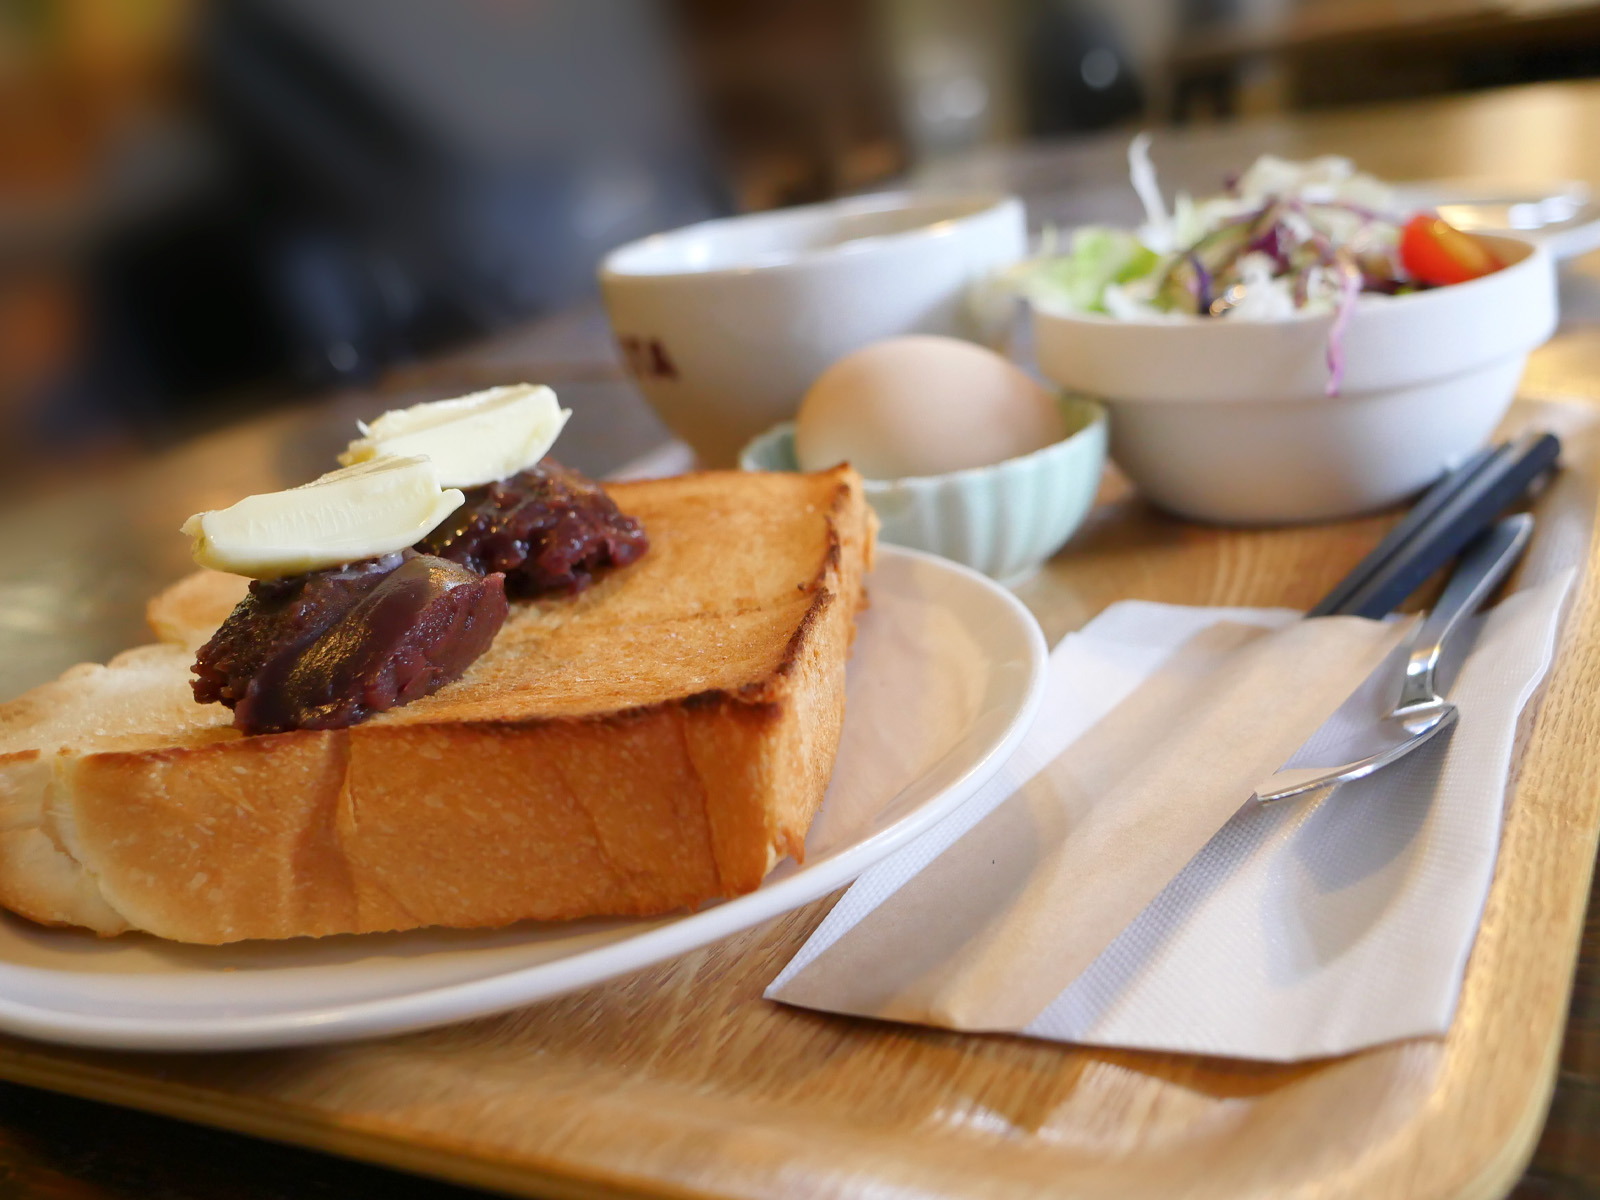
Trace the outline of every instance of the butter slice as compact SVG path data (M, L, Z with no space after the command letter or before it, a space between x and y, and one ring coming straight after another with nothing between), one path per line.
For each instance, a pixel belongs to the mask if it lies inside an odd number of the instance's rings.
M273 578L387 555L415 544L465 502L461 490L441 488L435 464L424 455L381 459L333 471L305 485L283 491L250 496L225 509L195 514L181 528L192 539L193 558L202 566L257 578Z
M536 464L549 451L571 413L562 409L550 387L520 384L493 388L453 399L422 403L385 413L361 429L365 436L350 443L338 462L348 465L394 456L426 455L436 463L441 486L467 488L503 479Z

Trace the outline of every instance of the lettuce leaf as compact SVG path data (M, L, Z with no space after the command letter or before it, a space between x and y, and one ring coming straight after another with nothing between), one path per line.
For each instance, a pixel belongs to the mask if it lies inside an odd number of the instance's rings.
M1020 266L1015 286L1033 302L1042 306L1080 312L1106 313L1104 295L1107 285L1126 283L1154 271L1160 257L1143 244L1132 231L1102 226L1086 226L1074 231L1067 254L1036 259Z

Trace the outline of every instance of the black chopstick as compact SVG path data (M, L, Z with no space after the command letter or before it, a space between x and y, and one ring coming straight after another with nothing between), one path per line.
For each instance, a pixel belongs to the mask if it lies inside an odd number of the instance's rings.
M1412 536L1464 487L1475 475L1500 453L1511 451L1510 442L1497 447L1486 447L1476 452L1455 468L1445 473L1422 497L1393 528L1386 537L1309 612L1308 616L1337 615L1358 588L1386 564Z
M1329 595L1337 600L1329 608L1327 599L1313 610L1313 615L1351 615L1379 618L1394 610L1433 573L1453 558L1471 539L1487 527L1557 461L1560 451L1559 439L1548 433L1529 433L1496 450L1472 472L1458 468L1445 482L1461 476L1440 500L1431 490L1422 503L1429 505L1426 515L1418 521L1405 520L1408 531L1376 566L1361 574L1352 586L1347 578Z

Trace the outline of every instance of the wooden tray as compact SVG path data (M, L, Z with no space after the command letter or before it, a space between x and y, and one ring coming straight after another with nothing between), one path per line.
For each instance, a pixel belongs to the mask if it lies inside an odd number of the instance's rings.
M970 1196L1197 1197L1488 1197L1506 1191L1529 1156L1549 1099L1600 819L1600 597L1587 579L1576 596L1537 720L1526 720L1499 864L1452 1033L1313 1064L1273 1066L1157 1054L1078 1049L1017 1038L974 1036L831 1017L769 1004L759 994L829 909L831 899L657 968L510 1015L388 1041L292 1051L181 1057L73 1051L0 1039L0 1077L470 1182L533 1195L816 1196L845 1194ZM1310 604L1376 541L1393 517L1269 533L1210 530L1161 518L1127 496L1110 494L1072 550L1021 591L1054 639L1122 596L1208 604ZM1561 428L1570 467L1539 505L1541 546L1585 561L1596 509L1600 409L1520 404L1517 417Z

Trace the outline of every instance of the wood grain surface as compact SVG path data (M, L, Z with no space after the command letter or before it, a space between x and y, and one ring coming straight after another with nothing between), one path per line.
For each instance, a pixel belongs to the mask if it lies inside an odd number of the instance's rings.
M761 1000L760 992L828 910L830 899L659 967L504 1016L380 1042L270 1053L166 1057L58 1050L11 1041L0 1044L0 1076L523 1194L735 1196L878 1194L1022 1197L1043 1190L1084 1197L1172 1196L1473 1197L1503 1194L1530 1154L1548 1098L1600 820L1600 797L1590 783L1600 762L1593 696L1600 692L1600 613L1592 586L1578 595L1538 719L1527 729L1496 877L1455 1025L1446 1040L1416 1040L1326 1062L1273 1066L1147 1053L1122 1053L885 1025L792 1010ZM1212 604L1307 604L1323 593L1381 534L1389 518L1266 533L1201 529L1162 517L1113 484L1083 539L1021 591L1054 638L1124 595ZM1597 494L1590 438L1569 434L1576 464L1541 503L1544 530L1589 533Z

